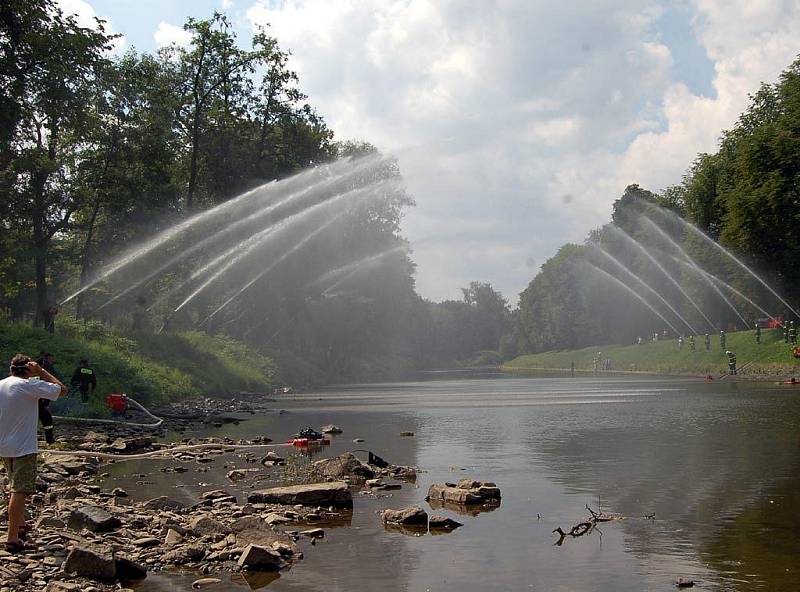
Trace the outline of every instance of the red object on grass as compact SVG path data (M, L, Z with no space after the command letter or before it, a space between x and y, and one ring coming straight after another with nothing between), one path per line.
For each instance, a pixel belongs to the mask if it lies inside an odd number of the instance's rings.
M121 414L126 412L128 405L128 399L126 394L118 393L110 393L106 398L106 403L108 407L112 412Z

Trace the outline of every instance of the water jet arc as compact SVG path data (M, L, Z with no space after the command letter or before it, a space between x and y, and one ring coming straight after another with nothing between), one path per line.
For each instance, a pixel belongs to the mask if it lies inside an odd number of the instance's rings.
M800 313L794 308L758 275L727 249L712 239L704 232L694 225L683 219L678 219L690 229L721 252L726 255L761 284L783 304L797 317L800 318Z
M686 325L693 334L697 335L698 333L694 327L662 296L653 288L615 257L597 244L591 245L595 248L636 281L659 299L682 323Z
M614 230L627 241L637 247L661 272L680 292L701 316L712 330L715 330L715 326L695 301L669 272L640 242L635 239L622 229L613 225L610 227Z
M652 220L646 216L643 216L643 220L659 233L669 244L679 252L688 263L695 267L701 268L685 251L679 244L675 241L660 227ZM749 328L749 323L740 313L736 308L714 283L702 275L708 284L728 306L740 319L743 323L745 328Z
M706 277L710 280L729 290L747 302L757 310L771 319L776 320L776 318L760 306L750 298L731 285L710 273L698 267L693 266L686 261L674 256L671 256L674 261L697 273Z
M676 335L681 333L665 317L639 294L620 280L611 274L599 267L587 261L583 262L615 283L633 296L643 304L656 315L668 326L669 326Z

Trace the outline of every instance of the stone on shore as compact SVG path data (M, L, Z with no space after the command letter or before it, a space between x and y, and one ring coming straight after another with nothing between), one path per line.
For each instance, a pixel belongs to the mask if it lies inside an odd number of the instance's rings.
M330 506L342 508L353 508L353 496L346 483L339 481L271 488L253 492L248 497L248 503L269 503L287 505L322 506Z
M463 525L463 524L452 519L446 516L436 515L430 516L429 525L430 529L436 529L451 530L459 527Z
M141 580L146 578L147 574L147 569L139 563L130 559L122 557L118 557L115 561L116 565L116 577L124 582Z
M272 571L279 570L285 566L285 562L280 553L270 548L256 545L250 543L243 551L238 561L239 566L246 569Z
M397 524L409 526L427 526L428 522L428 515L421 507L414 505L406 508L395 510L389 509L381 511L381 519L386 524Z
M180 510L185 508L184 504L175 500L171 499L166 496L159 496L161 497L154 498L147 501L142 505L145 510Z
M68 522L68 526L75 530L80 530L85 528L93 532L107 532L115 529L121 526L121 521L102 508L95 506L86 505L77 508L71 512Z
M347 452L336 457L323 459L317 461L313 464L317 472L327 477L338 478L349 477L353 476L365 479L370 479L374 477L374 471L370 466L364 463L351 453Z
M98 547L78 546L72 548L67 557L63 567L64 571L70 573L74 573L80 576L92 579L107 580L111 580L115 578L117 574L116 569L116 562L111 550Z
M494 483L484 482L467 479L462 479L456 484L451 483L439 484L432 484L429 489L426 499L440 502L464 505L481 504L489 503L499 504L501 497L500 490Z
M337 426L333 424L329 424L322 427L320 431L327 434L338 434L343 433L343 430Z
M189 524L189 529L197 536L225 534L230 532L229 528L217 520L208 516L199 516L191 521Z

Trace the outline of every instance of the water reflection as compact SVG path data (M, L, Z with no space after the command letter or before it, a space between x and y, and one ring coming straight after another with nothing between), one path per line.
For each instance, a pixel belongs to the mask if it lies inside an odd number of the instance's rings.
M353 449L370 450L394 464L418 465L424 470L400 491L356 496L354 513L340 523L326 524L326 536L314 547L305 547L305 560L267 585L269 590L586 590L630 591L672 589L677 577L692 578L704 589L793 590L800 551L800 460L797 431L800 400L787 391L771 387L736 384L709 384L687 379L557 378L426 381L358 386L288 397L279 404L291 413L264 415L238 425L198 433L242 438L266 434L278 442L303 427L334 423L346 429L323 454L334 455ZM422 503L430 484L456 480L457 476L493 481L502 489L503 501L500 507L430 506L464 523L453 536L401 536L410 533L383 529L376 511ZM153 486L137 487L131 473L146 473L153 466L113 466L109 480L123 484L135 498L180 494L194 500L204 491L223 487L240 495L267 484L249 478L231 485L222 469L251 467L243 457L218 457L210 471L193 465L187 473L158 473ZM626 519L600 525L599 531L556 547L555 527L568 528L586 518L585 504L623 514ZM189 589L191 575L148 578L137 592ZM225 590L248 589L243 581L227 578ZM415 438L400 437L402 431L415 431Z

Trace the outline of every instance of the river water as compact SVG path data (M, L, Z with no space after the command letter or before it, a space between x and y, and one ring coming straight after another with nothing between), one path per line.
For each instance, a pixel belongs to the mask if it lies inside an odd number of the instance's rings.
M282 397L275 405L284 410L200 434L239 438L268 435L278 442L303 427L334 423L345 430L323 454L336 454L356 448L372 450L392 463L414 465L423 470L415 484L379 498L356 495L352 520L326 526L326 537L313 547L304 542L305 559L285 573L245 579L223 574L223 584L205 590L334 591L469 591L671 590L678 577L693 579L700 590L800 590L800 388L727 382L708 384L693 379L552 377L524 378L488 376L358 385ZM428 485L465 477L496 482L503 494L501 506L473 516L437 509L465 524L449 534L412 536L382 528L376 511L416 503L433 512L424 500ZM115 464L107 485L123 485L137 500L164 494L192 501L201 492L222 486L235 490L223 477L227 469L246 465L232 457L179 475L156 472L160 462ZM599 503L605 511L618 513L626 518L601 525L600 531L556 545L555 527L567 529L586 516L585 503L596 509ZM187 590L198 574L150 574L136 592ZM401 431L414 431L416 437L400 437Z

